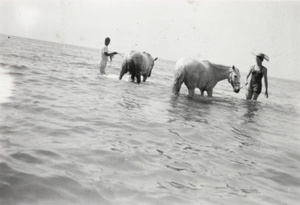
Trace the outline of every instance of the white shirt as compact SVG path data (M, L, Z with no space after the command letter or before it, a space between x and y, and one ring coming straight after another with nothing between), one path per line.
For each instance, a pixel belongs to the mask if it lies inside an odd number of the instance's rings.
M108 56L107 56L103 53L107 52L108 54L108 47L106 46L102 48L101 51L101 60L104 61L108 61Z

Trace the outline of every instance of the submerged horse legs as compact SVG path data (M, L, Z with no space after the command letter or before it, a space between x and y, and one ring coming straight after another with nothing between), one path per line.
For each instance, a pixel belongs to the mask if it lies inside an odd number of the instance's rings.
M199 88L201 95L202 96L204 96L204 92L206 91L208 96L208 97L212 97L213 93L213 89L211 89L207 90L201 89Z
M137 81L138 85L141 81L141 75L139 74L136 75Z
M131 82L134 82L135 75L133 74L131 74Z
M146 82L147 76L148 75L143 75L143 82Z
M141 70L138 66L137 69L135 71L135 76L137 79L137 80L138 85L141 81Z
M195 92L195 88L196 88L193 84L188 82L189 81L184 81L184 83L188 89L188 98L193 98Z
M193 98L195 90L195 88L188 88L188 96L189 98Z
M137 64L136 66L135 64L135 69L133 70L132 75L136 77L138 85L141 81L141 66ZM134 77L133 78L134 80Z
M131 74L131 81L134 82L136 76L137 81L138 85L141 81L141 76L137 74Z
M202 97L204 94L204 90L200 90L201 94Z
M212 97L213 91L213 89L208 89L210 90L207 90L208 97Z

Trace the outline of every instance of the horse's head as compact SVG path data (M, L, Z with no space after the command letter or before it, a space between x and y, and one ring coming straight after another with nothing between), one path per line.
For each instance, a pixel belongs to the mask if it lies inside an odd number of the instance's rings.
M240 80L241 76L239 71L240 70L234 67L236 66L232 66L231 70L228 77L229 84L230 82L234 90L234 92L238 93L240 90Z
M149 69L148 76L146 77L150 77L151 76L152 70L154 66L154 62L159 58L157 56L154 60L153 58L150 54L144 51L143 54L146 55L149 61Z

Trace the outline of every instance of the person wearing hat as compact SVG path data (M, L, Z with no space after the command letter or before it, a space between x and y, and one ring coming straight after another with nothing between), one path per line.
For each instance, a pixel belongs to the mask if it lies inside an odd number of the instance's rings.
M106 38L105 39L105 45L101 50L101 55L100 68L100 72L101 74L105 74L105 69L108 61L108 57L112 57L118 53L116 52L108 53L108 46L110 43L110 38L108 37Z
M269 57L266 55L262 53L255 54L253 53L256 57L256 65L253 65L250 69L248 75L247 73L246 81L246 85L248 85L248 90L246 95L246 99L249 100L257 100L258 97L261 92L262 88L262 79L264 76L265 91L265 95L267 99L268 97L268 83L267 72L267 68L262 65L263 60L269 61ZM249 86L248 84L248 79L251 74L251 78Z

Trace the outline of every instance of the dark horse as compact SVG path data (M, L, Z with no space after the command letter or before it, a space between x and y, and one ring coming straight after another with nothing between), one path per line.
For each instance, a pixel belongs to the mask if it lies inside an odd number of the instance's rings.
M153 70L154 63L158 58L153 59L151 55L149 53L143 52L130 51L125 57L122 64L122 70L121 68L119 79L121 80L125 73L129 72L131 75L131 79L133 83L135 78L137 79L137 83L141 83L141 76L143 76L143 82L145 82L147 78L151 76L152 68Z

